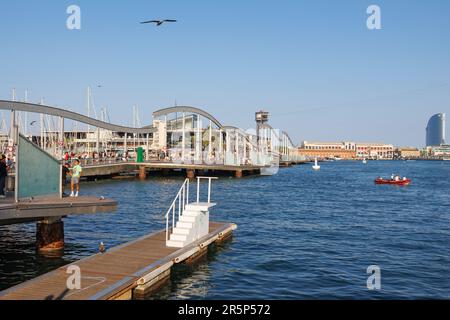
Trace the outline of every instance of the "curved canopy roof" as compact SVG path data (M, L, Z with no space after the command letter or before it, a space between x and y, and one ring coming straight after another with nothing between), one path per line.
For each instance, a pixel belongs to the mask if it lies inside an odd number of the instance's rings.
M143 134L155 132L156 130L154 127L134 128L116 125L85 116L81 114L58 108L37 104L28 103L11 101L0 100L0 109L7 110L11 110L27 112L47 114L53 116L57 116L72 120L115 132L121 132L139 134Z
M178 106L174 107L171 107L158 110L153 113L153 117L158 117L166 115L173 113L182 112L187 112L197 114L202 116L212 121L217 127L221 128L222 124L213 116L207 112L198 108L186 106Z
M295 145L292 140L288 133L284 131L281 132L285 135L292 146L295 147Z

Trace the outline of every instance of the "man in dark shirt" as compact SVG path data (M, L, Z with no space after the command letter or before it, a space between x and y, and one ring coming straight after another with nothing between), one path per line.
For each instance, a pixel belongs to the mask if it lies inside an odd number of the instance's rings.
M6 198L5 191L5 187L7 174L7 170L6 159L5 155L1 155L0 158L0 199Z
M62 167L62 195L65 196L66 196L65 191L64 193L65 186L67 183L67 174L70 173L69 164L70 163L65 163Z

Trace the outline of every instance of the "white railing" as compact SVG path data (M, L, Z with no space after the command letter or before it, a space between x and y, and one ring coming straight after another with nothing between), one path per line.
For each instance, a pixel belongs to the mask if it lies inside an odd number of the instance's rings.
M200 182L203 178L204 179L208 180L208 185L207 202L208 204L211 203L211 184L212 180L216 180L219 178L215 177L197 177L197 203L200 203Z
M178 212L178 220L184 212L185 207L189 202L189 179L185 179L183 184L172 203L165 216L166 220L166 241L170 240L169 239L169 220L173 221L171 226L172 232L175 227L175 218L177 210ZM169 218L171 214L171 220Z
M189 203L189 194L190 180L185 178L185 180L168 210L165 216L166 220L166 241L168 241L170 236L169 231L171 228L172 234L176 224L176 216L178 212L178 217L177 221L180 219L184 212L185 208ZM211 181L219 178L216 177L197 177L197 192L196 203L200 203L200 182L203 178L208 180L208 190L207 199L208 203L211 203Z

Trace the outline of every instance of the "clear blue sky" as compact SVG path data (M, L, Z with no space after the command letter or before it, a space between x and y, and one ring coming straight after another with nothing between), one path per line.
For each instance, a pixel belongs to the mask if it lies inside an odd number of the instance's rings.
M37 101L44 96L47 104L70 107L74 110L85 113L85 88L93 85L97 109L102 105L108 106L113 123L132 124L132 104L139 104L142 122L150 123L152 111L175 104L201 107L210 112L224 123L247 128L253 125L254 113L258 108L271 111L271 125L288 131L294 140L336 140L383 141L401 145L424 146L426 121L436 112L450 112L450 1L372 0L286 1L238 0L208 1L80 1L26 1L1 1L0 11L0 98L9 100L11 88L16 87L21 98L25 89L29 89L30 100ZM82 28L79 32L66 30L66 7L71 4L80 5L82 12ZM382 30L369 31L366 26L366 9L371 4L380 5L382 15ZM172 18L180 21L157 28L151 25L140 25L140 21L155 18Z

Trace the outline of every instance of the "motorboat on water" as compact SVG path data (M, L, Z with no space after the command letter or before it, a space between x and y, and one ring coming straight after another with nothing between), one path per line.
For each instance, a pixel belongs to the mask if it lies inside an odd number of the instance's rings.
M384 179L380 177L379 176L376 180L375 178L375 184L380 184L399 185L407 185L411 184L412 180L406 177L400 178L400 176L396 175L398 176L391 176L391 178L389 179Z
M316 157L315 159L315 163L312 167L312 169L316 171L320 170L321 167L318 165L318 161Z
M365 159L363 159L362 163L365 164L367 164L367 160Z

